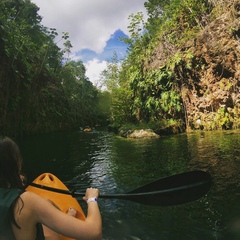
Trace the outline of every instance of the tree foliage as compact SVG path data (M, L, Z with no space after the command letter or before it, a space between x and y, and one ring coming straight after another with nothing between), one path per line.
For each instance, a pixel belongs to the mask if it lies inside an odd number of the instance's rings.
M172 119L177 121L184 117L184 109L179 88L179 83L175 75L175 69L181 64L187 69L191 68L191 61L193 56L190 51L183 54L178 51L185 43L196 36L207 23L208 16L212 10L213 6L209 0L165 0L161 1L155 0L149 0L144 3L149 18L144 22L142 13L132 14L129 17L130 23L128 28L130 34L129 38L121 39L129 45L127 58L122 62L118 78L119 85L116 89L116 91L112 91L112 98L121 100L124 91L127 96L128 104L124 105L123 99L120 106L125 106L125 119L124 116L124 111L118 111L120 102L116 101L112 106L112 120L120 118L124 121L130 121L140 123L160 122L164 120ZM165 58L158 60L163 64L157 67L151 65L152 59L157 57L157 52L162 52ZM162 49L158 49L161 42L162 44Z
M0 131L9 134L19 134L46 131L53 131L71 127L94 124L96 117L99 113L97 109L98 91L85 76L85 69L81 61L77 62L71 61L64 57L64 54L68 56L71 48L68 33L64 33L59 37L55 28L45 28L41 23L41 18L38 14L38 7L29 0L2 0L0 4L0 89L1 93L0 98ZM64 41L64 48L62 51L55 43L56 39L58 41Z
M117 54L116 52L113 52L113 56L111 60L107 63L107 67L106 68L101 74L102 87L107 89L107 91L111 92L118 88L120 83L119 82L119 77L120 67Z

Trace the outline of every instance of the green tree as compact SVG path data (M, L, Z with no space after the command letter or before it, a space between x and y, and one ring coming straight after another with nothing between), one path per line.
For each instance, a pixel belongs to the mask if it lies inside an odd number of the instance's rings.
M183 116L182 101L177 79L175 73L178 66L183 65L185 69L190 69L193 56L191 52L181 53L177 51L188 40L195 37L196 35L206 23L202 20L210 13L209 1L205 0L186 0L182 1L178 0L165 0L161 1L153 0L149 0L144 4L148 14L148 20L144 23L142 13L132 14L129 16L130 22L129 27L130 37L122 40L129 45L127 58L123 62L119 76L119 80L121 89L129 93L129 111L125 111L132 114L130 120L140 122L146 122L146 123L168 119L173 119L177 120ZM163 64L160 66L155 66L150 63L159 55L166 58L158 59ZM117 113L117 108L111 111Z
M38 14L38 7L29 0L4 0L0 2L0 88L1 92L0 99L1 103L0 108L0 130L7 133L16 134L58 130L68 127L73 127L82 122L93 122L96 114L96 108L98 91L85 76L85 68L81 62L77 62L65 63L70 59L64 59L64 54L69 55L71 47L68 34L64 32L59 41L64 40L64 48L62 51L55 43L58 36L56 29L52 28L47 28L41 25L41 18Z
M119 88L119 79L120 65L118 60L117 53L114 51L112 59L107 63L107 67L106 68L101 74L101 80L103 87L106 87L107 91L112 92L117 88Z
M93 125L95 117L96 119L98 100L98 91L87 78L85 75L86 70L82 62L83 61L68 61L63 67L61 75L62 79L62 85L64 89L67 100L68 98L69 112L72 121L75 126Z

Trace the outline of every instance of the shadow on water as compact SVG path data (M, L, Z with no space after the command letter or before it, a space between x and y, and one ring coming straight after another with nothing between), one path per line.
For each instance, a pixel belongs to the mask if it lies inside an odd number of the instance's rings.
M96 130L88 133L82 132L49 134L27 137L19 141L25 164L24 169L29 179L32 180L43 172L52 172L65 182L70 188L74 188L80 191L89 186L98 187L102 193L118 193L128 191L147 183L163 177L191 170L203 170L209 172L213 178L213 186L207 195L199 200L191 203L169 207L156 207L144 205L124 200L109 200L99 199L103 220L103 239L109 240L113 239L120 240L149 240L167 240L171 239L182 240L222 240L240 239L240 196L239 192L240 176L239 172L240 162L240 131L198 132L191 134L183 134L147 140L130 140L117 137L108 132ZM86 205L79 199L80 203L86 211Z

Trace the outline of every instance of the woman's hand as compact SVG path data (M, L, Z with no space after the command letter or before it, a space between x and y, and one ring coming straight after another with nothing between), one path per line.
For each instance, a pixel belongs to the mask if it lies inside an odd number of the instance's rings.
M99 194L99 190L96 188L87 188L86 190L85 197L84 195L83 200L87 201L89 198L98 198Z

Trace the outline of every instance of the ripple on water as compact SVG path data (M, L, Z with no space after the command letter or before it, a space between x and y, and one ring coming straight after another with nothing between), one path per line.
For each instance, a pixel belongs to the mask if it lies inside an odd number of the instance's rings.
M118 138L107 132L96 132L89 134L75 133L59 138L59 135L37 139L27 141L21 145L24 149L23 154L26 166L26 174L35 177L41 173L48 171L52 172L70 186L80 191L85 191L86 187L93 186L98 187L102 193L116 193L125 192L160 178L191 170L206 170L212 175L213 181L212 187L208 194L198 201L178 206L166 207L155 207L117 199L99 199L103 220L103 239L124 240L122 239L165 240L174 239L181 240L204 239L211 240L222 239L234 239L224 237L232 234L230 230L240 226L240 196L239 192L240 182L240 131L202 132L198 132L191 134L183 134L146 141L137 141ZM79 199L85 209L86 205Z

